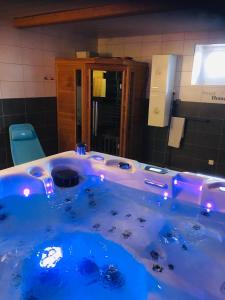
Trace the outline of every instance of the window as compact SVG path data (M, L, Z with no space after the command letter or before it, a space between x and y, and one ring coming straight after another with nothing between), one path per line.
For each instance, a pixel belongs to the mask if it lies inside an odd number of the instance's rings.
M196 45L194 59L192 74L192 85L225 85L225 44L212 44L210 45Z

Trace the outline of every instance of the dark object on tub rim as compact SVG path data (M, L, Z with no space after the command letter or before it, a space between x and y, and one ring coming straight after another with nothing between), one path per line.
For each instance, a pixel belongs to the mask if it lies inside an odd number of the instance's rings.
M56 167L52 170L51 174L55 185L59 187L71 187L75 186L79 184L79 174L74 170L67 167Z

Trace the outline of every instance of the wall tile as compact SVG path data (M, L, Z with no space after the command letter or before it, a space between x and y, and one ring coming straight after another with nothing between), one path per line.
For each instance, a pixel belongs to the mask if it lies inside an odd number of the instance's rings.
M163 34L162 37L162 41L183 41L184 39L184 33L166 33L168 34Z
M44 65L43 52L43 51L35 49L22 48L22 64L26 65L30 65L37 66Z
M125 44L124 51L124 56L136 57L140 57L141 49L141 43L127 43L129 44Z
M157 35L153 34L151 35L149 35L141 36L141 41L144 42L148 43L149 42L161 42L162 40L162 35L160 34Z
M184 46L183 55L194 55L195 50L195 46L198 44L205 45L203 44L208 44L208 40L185 40L184 42Z
M110 54L111 52L113 56L116 57L122 57L126 54L123 53L125 53L124 48L123 46L116 44L112 44L108 47Z
M48 66L54 66L55 64L55 60L56 56L57 56L55 52L49 51L43 51L42 53L43 61L43 65Z
M152 55L157 54L161 54L162 52L162 46L161 42L143 42L142 45L141 55L139 56L144 57L152 57Z
M199 100L201 97L201 91L202 91L201 87L197 86L182 86L184 87L180 87L179 99L181 99L183 101L190 101L190 98L192 102L193 101L199 102Z
M21 46L21 30L16 29L8 26L1 26L0 29L0 45L9 46Z
M194 32L185 32L184 37L185 40L197 40L201 41L202 39L202 41L207 40L209 35L208 32L196 32L192 31Z
M184 86L188 87L191 86L191 82L192 72L181 72L180 82L180 86L182 87Z
M0 45L0 62L6 63L10 63L21 64L22 62L22 48L13 46L6 46Z
M123 40L125 44L129 43L134 44L140 44L142 41L142 36L132 36L130 37L124 37Z
M23 99L11 100L13 99L7 99L3 101L3 114L6 115L10 115L25 114L25 100Z
M55 81L48 81L44 82L44 93L46 97L55 97L56 95L56 85Z
M39 81L44 81L44 77L46 76L45 67L34 66L24 65L23 67L23 71L24 81L34 81L32 82ZM28 97L32 97L34 96L30 96Z
M23 69L21 65L13 64L0 63L0 80L5 81L23 81Z
M24 93L26 98L43 97L45 97L44 82L24 82Z
M162 43L162 54L174 54L181 55L183 54L184 42L182 41L166 41Z
M32 49L43 49L43 37L40 33L32 32L26 29L22 30L21 31L21 46L25 48Z
M187 71L191 72L193 67L193 62L194 58L191 54L190 56L183 56L181 67L181 71L184 72L189 72Z
M2 98L24 98L24 83L22 82L18 82L2 81L1 84L2 94Z

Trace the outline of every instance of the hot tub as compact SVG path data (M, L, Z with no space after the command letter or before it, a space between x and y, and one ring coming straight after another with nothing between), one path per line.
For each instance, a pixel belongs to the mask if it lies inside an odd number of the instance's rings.
M9 169L0 172L0 300L106 300L190 299L201 299L208 300L225 298L225 183L224 179L184 172L182 173L143 164L134 161L93 152L81 156L72 151L63 153ZM58 168L74 170L80 179L71 187L60 187L54 184L51 173Z

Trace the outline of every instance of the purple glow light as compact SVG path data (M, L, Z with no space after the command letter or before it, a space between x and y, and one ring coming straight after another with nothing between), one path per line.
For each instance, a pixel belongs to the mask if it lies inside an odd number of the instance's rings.
M104 159L104 157L98 155L94 155L93 157L92 155L92 158L98 161L103 161Z
M176 178L174 181L174 185L177 185L178 184L178 180Z
M47 196L49 196L54 193L53 182L51 178L46 178L43 180L46 193Z
M105 177L102 173L100 176L100 179L103 183Z
M23 195L26 197L28 197L30 194L30 189L29 188L25 188L23 191Z
M207 203L206 206L209 210L210 209L212 208L212 204L211 203Z
M199 188L200 193L203 189L203 186L201 185Z
M168 196L168 192L164 192L163 196L164 194L164 199L167 200Z

